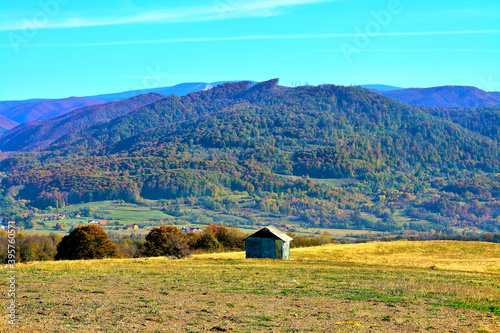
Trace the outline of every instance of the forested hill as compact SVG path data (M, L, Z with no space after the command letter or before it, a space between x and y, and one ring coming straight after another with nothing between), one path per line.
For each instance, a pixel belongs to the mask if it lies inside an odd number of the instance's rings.
M242 212L246 209L228 199L229 194L244 193L255 201L252 209L283 216L293 216L314 225L351 227L355 225L374 228L398 228L390 213L398 208L409 216L425 220L435 228L446 230L457 224L480 225L485 228L499 228L500 156L496 124L486 123L472 126L462 117L434 109L424 109L402 103L362 88L329 85L289 88L278 86L278 79L256 84L249 82L229 83L181 97L170 96L79 132L67 133L44 151L18 154L1 162L0 169L5 175L1 184L5 192L18 192L18 198L30 200L30 204L40 207L59 207L71 203L110 199L122 199L139 202L143 199L185 199L218 210L235 209ZM373 214L384 217L384 227L374 225L359 214ZM342 179L344 185L331 186L321 179ZM465 199L478 201L473 208L462 204ZM498 109L489 109L492 118L498 116ZM424 224L415 224L413 228L425 228Z
M165 98L165 96L153 93L133 97L125 100L90 106L79 108L69 113L55 117L42 121L32 121L24 123L8 132L4 135L0 137L0 150L7 151L23 151L44 149L53 142L70 133L76 135L97 124L101 123L105 123L123 114Z
M497 92L487 92L475 87L465 86L440 86L442 87L420 88L412 88L387 91L377 91L381 94L409 104L415 105L437 107L500 107L500 97Z

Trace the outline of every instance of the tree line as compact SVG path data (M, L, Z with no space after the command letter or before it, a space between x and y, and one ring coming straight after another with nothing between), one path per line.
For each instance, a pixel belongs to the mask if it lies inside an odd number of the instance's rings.
M240 251L245 249L244 240L245 236L239 229L213 224L208 226L200 233L189 232L184 233L174 226L167 226L155 227L143 238L136 236L127 236L111 240L106 232L99 225L90 225L78 227L66 236L62 237L54 233L47 235L30 235L22 233L16 233L16 262L59 260L84 260L91 259L153 257L164 256L172 258L183 258L192 254L232 251ZM485 233L481 236L451 235L436 233L433 229L433 234L426 235L398 236L367 239L359 238L355 242L408 240L413 241L436 240L480 241L500 243L500 233ZM336 244L340 242L327 234L311 237L300 236L288 231L287 234L293 238L291 244L292 248L316 246L327 244ZM0 231L0 262L6 263L8 256L7 249L8 241L7 232ZM341 239L342 244L347 243L346 239Z

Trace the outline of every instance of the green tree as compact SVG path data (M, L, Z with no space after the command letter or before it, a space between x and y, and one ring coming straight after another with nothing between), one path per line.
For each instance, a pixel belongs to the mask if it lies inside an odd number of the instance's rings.
M214 251L218 250L221 246L221 245L217 240L211 233L206 232L201 235L201 237L198 242L197 247L200 249L210 251Z

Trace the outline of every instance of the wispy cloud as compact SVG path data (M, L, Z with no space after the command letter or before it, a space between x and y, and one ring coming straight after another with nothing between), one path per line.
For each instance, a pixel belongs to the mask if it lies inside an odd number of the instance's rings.
M51 44L27 44L20 47L77 47L100 46L127 45L152 44L181 43L211 42L230 41L261 40L283 40L306 39L321 39L344 38L354 38L359 35L355 33L339 33L337 34L292 34L270 35L252 35L244 36L222 37L175 38L169 39L144 40L122 41L79 43ZM416 32L401 32L381 33L376 36L384 37L415 36L450 35L485 34L500 34L500 30L463 30L459 31L438 31ZM9 45L1 44L0 47L12 47Z
M500 50L490 49L492 50L486 49L429 49L418 48L413 49L409 48L410 49L391 49L366 49L362 51L367 52L373 52L378 53L391 52L389 53L398 52L466 52L487 53L500 53ZM345 52L339 48L335 49L322 49L314 50L317 52L340 53Z
M37 27L46 29L65 28L75 28L129 24L142 23L177 23L186 22L209 21L224 19L230 19L250 17L259 17L274 16L282 14L283 8L316 3L329 2L335 0L259 0L234 2L225 0L214 1L212 6L202 6L149 10L144 10L140 12L118 15L86 17L82 16L70 16L59 19L56 17L42 27ZM26 21L15 15L10 15L11 19L6 19L7 15L4 12L2 21L0 24L0 31L11 31L26 29Z
M483 18L500 18L499 6L492 7L472 8L450 9L446 11L438 13L434 13L435 16L438 17L448 16L462 18L480 17Z

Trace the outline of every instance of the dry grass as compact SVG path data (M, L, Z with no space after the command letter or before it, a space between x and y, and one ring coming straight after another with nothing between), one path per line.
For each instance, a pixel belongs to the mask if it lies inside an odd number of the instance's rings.
M417 242L399 241L401 242L380 242L342 245L336 244L305 248L296 248L291 250L291 258L296 260L309 261L325 261L337 263L354 263L372 265L380 265L398 267L434 268L440 270L444 270L500 274L500 244L476 242L439 241ZM245 252L234 252L232 253L220 253L197 255L196 258L215 259L245 259Z
M401 242L350 245L335 245L291 250L295 261L243 260L244 253L227 253L195 256L180 260L162 258L45 262L37 262L18 265L18 324L14 330L7 326L4 315L0 320L0 332L208 332L212 331L241 332L413 332L435 331L440 332L500 332L500 280L498 274L498 244L443 242L409 243ZM0 299L7 300L4 270L0 272ZM428 269L429 264L436 264L439 269ZM484 266L491 258L493 265Z

